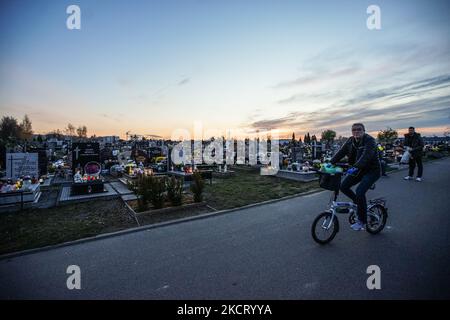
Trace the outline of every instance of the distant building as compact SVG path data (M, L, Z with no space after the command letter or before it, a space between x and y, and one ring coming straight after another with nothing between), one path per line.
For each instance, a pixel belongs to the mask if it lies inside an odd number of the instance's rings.
M119 136L104 136L100 137L97 137L96 140L101 144L111 144L111 145L115 144L119 142L120 138Z
M449 136L445 137L443 136L440 137L436 136L429 137L425 136L422 136L424 143L427 144L444 143L448 143L450 142L450 138ZM404 136L402 136L397 139L397 142L403 143L404 139Z

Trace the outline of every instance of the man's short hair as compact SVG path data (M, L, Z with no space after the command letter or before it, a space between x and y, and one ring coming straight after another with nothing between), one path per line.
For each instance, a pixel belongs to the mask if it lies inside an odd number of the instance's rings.
M415 128L411 126L410 125L409 129L415 130Z
M363 131L365 131L365 126L361 123L354 123L352 126L352 127L357 126L359 126L363 128Z

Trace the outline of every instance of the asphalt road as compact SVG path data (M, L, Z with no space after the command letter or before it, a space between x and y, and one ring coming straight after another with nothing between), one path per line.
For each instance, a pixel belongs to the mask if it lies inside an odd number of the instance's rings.
M310 226L315 216L325 209L330 193L324 192L233 212L223 215L138 232L7 259L0 260L0 298L116 299L385 299L450 298L450 159L425 164L424 182L403 181L404 172L397 172L377 182L377 189L369 192L369 197L385 196L388 201L389 217L386 229L377 236L350 230L346 215L340 216L341 230L330 245L318 246L310 237ZM78 265L81 269L81 290L68 290L66 286L68 265ZM368 290L366 286L368 265L378 265L381 270L381 290Z

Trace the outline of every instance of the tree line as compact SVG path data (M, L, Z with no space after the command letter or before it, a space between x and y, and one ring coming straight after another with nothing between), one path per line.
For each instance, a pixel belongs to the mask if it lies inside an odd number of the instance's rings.
M20 123L17 119L11 116L3 116L0 122L0 144L7 147L13 146L18 143L22 143L26 141L33 141L33 135L32 122L26 114ZM82 138L87 138L87 127L84 125L82 125L77 128L70 123L63 130L57 129L49 132L46 134L51 134L57 136L66 136Z

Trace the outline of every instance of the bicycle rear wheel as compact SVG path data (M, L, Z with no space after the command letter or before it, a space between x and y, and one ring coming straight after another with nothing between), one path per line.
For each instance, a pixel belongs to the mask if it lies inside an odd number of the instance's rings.
M376 234L382 231L383 230L387 220L387 212L386 208L382 205L380 204L376 204L376 205L369 209L367 213L367 223L366 228L367 232L371 233L372 234Z
M337 217L332 215L330 212L323 212L317 216L313 222L311 229L312 236L315 241L320 244L326 244L333 240L339 230L339 223Z

